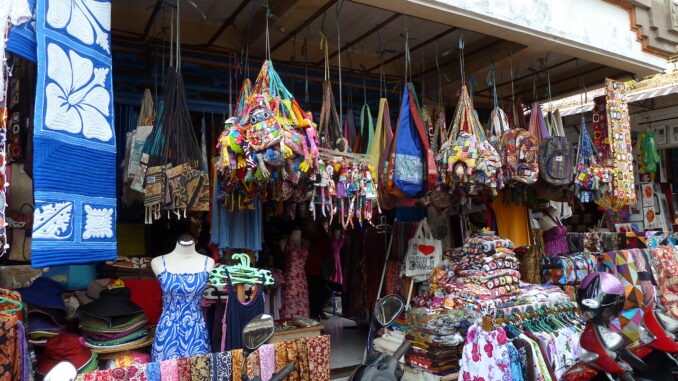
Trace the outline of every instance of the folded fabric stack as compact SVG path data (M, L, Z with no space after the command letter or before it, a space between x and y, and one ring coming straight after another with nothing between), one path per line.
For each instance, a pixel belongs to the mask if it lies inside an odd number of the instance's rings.
M438 307L471 309L485 313L492 313L495 308L514 299L520 288L520 281L519 262L513 251L514 245L511 241L493 234L483 234L470 237L462 248L449 251L445 254L446 260L444 265L434 271L431 280L433 295L433 306Z
M130 300L130 289L116 284L101 291L97 299L87 304L80 306L80 328L88 347L101 351L121 351L136 348L149 342L146 316L141 308Z
M458 372L466 331L475 322L481 320L482 316L476 313L459 309L438 311L425 308L414 308L407 312L408 329L405 339L412 341L412 347L405 357L406 363L412 367L423 370L434 375L445 376Z
M66 308L62 298L63 290L58 282L46 277L40 277L33 282L29 287L16 289L21 295L22 299L27 305L27 326L26 330L28 341L35 345L45 345L48 339L56 336L65 331L66 327Z

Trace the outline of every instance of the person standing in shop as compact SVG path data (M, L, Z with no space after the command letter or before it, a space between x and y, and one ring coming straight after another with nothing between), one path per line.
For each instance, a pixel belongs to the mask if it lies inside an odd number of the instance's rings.
M309 219L304 227L304 234L309 241L309 256L306 263L306 274L308 279L310 311L311 317L317 319L328 319L327 315L323 311L332 295L328 283L328 279L333 273L332 260L331 262L332 248L330 242L330 237L322 225L322 222Z

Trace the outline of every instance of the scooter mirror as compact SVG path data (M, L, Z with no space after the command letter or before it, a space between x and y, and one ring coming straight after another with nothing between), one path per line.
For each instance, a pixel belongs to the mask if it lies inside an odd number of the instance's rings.
M251 352L257 349L271 338L275 331L275 323L273 318L271 315L261 314L251 320L243 329L243 346Z
M388 326L393 323L402 312L404 308L405 304L404 300L398 295L392 294L383 298L379 301L375 307L375 317L378 323L382 326Z

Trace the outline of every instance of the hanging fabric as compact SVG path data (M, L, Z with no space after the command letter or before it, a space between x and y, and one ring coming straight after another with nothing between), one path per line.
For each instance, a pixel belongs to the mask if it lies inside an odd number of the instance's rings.
M34 157L33 179L35 202L35 222L33 226L31 255L34 268L64 264L85 263L116 259L116 214L117 190L116 173L119 166L113 117L114 109L113 100L112 59L110 43L111 1L81 2L78 6L53 0L42 0L36 8L37 60L40 64L37 72L33 145ZM66 26L48 16L49 10L56 8L72 11L74 15ZM82 37L85 30L95 33Z

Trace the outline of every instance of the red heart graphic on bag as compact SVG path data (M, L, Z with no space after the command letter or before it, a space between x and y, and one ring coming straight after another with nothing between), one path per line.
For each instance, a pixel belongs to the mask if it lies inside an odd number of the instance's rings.
M422 254L426 256L430 255L435 252L435 247L431 245L418 245L418 251L422 253Z

